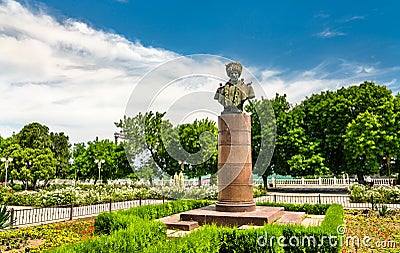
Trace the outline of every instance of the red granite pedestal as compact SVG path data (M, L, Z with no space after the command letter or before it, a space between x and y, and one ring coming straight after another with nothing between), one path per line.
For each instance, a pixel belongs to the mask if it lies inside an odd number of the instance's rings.
M271 223L283 215L284 209L283 207L275 207L257 206L254 211L248 212L225 212L217 211L215 205L211 205L206 207L205 207L188 211L180 214L180 219L183 221L196 221L199 225L210 224L215 224L221 226L238 226L251 224L252 225L262 226L266 223Z
M216 211L229 212L248 212L255 211L256 207L253 198L252 171L251 144L251 119L249 115L240 114L224 114L218 117L218 202L215 207Z
M217 211L215 205L212 205L200 208L173 215L159 219L162 222L167 225L167 229L176 229L189 231L205 224L214 224L221 226L239 227L243 225L263 226L265 223L290 224L297 225L295 224L300 224L306 215L304 212L298 212L284 211L284 207L279 207L257 206L255 211L247 212L225 212Z

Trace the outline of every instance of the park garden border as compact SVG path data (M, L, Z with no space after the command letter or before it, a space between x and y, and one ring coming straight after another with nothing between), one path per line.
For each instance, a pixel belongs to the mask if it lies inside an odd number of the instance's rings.
M164 224L153 220L161 216L170 215L177 211L189 208L190 204L183 202L175 201L161 205L137 207L124 211L103 214L97 217L95 222L96 230L104 234L87 241L55 249L51 252L91 252L95 249L99 249L103 252L129 252L133 249L137 251L146 252L197 252L230 252L234 251L239 252L299 252L299 248L290 245L290 238L294 236L308 238L314 235L318 244L299 246L306 252L338 252L341 246L340 242L341 236L337 229L343 222L343 207L336 204L330 205L325 214L325 218L321 225L316 227L308 227L288 225L266 224L263 228L242 230L235 228L219 227L207 225L195 231L184 237L166 241L166 228ZM260 245L257 240L265 235L278 237L285 236L285 246L278 245L276 240L270 244ZM335 244L321 243L321 238L333 236ZM316 208L309 204L310 210L319 210L323 212L323 208ZM192 205L197 202L192 200Z

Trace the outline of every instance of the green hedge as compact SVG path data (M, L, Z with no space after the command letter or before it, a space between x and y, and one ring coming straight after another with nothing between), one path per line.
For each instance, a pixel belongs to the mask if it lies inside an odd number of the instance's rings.
M325 218L320 226L315 227L291 226L287 226L283 228L283 235L285 238L285 242L286 246L283 247L286 252L333 252L331 253L338 252L341 248L341 234L338 233L338 227L343 224L343 218L344 214L342 205L332 204L325 214ZM292 240L289 238L301 238L301 240Z
M110 235L104 235L82 242L55 249L51 252L60 253L72 252L87 253L96 253L100 252L104 253L131 252L140 252L151 245L161 241L165 242L167 240L165 223L144 220L135 217L131 217L131 222L127 228L112 232Z
M204 226L184 237L164 242L160 242L145 249L143 252L218 252L223 253L234 252L238 253L255 252L339 252L340 248L340 238L337 233L336 228L343 223L343 208L339 205L331 205L326 212L326 216L320 227L309 227L289 225L267 224L261 229L251 229L241 230L236 228L218 227L214 225L208 226ZM299 246L295 240L291 239L294 235L299 239ZM281 242L283 245L278 244L278 238L282 236L283 240ZM315 238L315 248L313 242L312 238ZM310 208L309 210L315 210L318 208ZM331 237L331 242L328 241Z
M209 204L207 201L176 201L163 204L143 207L137 207L126 211L122 211L100 215L96 220L96 230L102 233L110 233L87 241L58 249L52 252L163 252L219 252L223 253L234 252L240 253L253 252L340 252L340 236L337 231L337 227L343 223L343 207L336 204L330 205L326 212L325 219L319 227L309 227L289 225L267 224L262 228L241 230L236 228L220 227L213 225L206 225L184 237L171 240L166 239L166 228L164 224L151 220L167 215L187 210ZM291 205L291 208L304 208L295 210L313 212L321 211L324 207L311 207L314 205ZM311 235L316 239L314 248L313 239L308 245L308 239ZM290 240L296 236L300 240L298 245L296 240ZM305 237L305 244L301 244ZM277 241L286 244L280 245ZM284 238L279 241L279 237Z
M201 227L197 230L192 232L186 236L167 241L159 242L143 250L143 253L160 253L169 253L173 252L176 253L197 252L201 253L205 252L214 253L220 252L219 250L221 247L221 242L218 229L215 225L211 226L206 226Z
M109 234L115 230L127 228L130 222L130 217L138 217L147 220L151 220L160 218L174 214L198 208L210 205L214 202L207 200L175 200L177 201L167 202L163 204L141 206L115 212L109 213L103 213L96 217L95 222L95 232L102 234Z
M266 202L260 202L256 204L259 206L267 206L280 207L284 207L286 211L306 212L307 214L311 214L322 215L326 213L328 209L331 205L329 204L307 204L309 203L301 204L290 204L286 203Z

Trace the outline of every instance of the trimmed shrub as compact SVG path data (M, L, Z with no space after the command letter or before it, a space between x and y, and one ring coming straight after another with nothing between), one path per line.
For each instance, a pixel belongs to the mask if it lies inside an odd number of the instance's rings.
M198 208L206 206L211 204L214 202L207 200L179 200L175 201L169 202L162 204L134 207L127 210L121 210L116 212L108 213L103 213L96 217L95 222L95 231L101 234L110 234L112 231L120 229L127 228L129 223L132 216L141 218L146 220L150 220L157 219L174 214Z
M329 204L307 204L309 203L301 204L291 204L285 203L265 202L261 202L256 204L259 206L267 206L280 207L284 207L286 211L306 212L308 214L312 214L321 215L325 214L331 205Z
M343 223L343 207L335 204L330 206L326 213L325 221L318 227L309 227L289 225L267 224L262 229L250 229L242 230L234 228L211 226L205 226L196 231L191 233L183 238L179 238L165 242L161 242L144 250L144 252L218 252L223 253L234 252L238 253L257 252L338 252L341 247L340 242L340 236L337 232L337 227ZM310 208L310 210L316 210L316 208Z
M219 228L214 225L210 226L204 226L195 231L192 232L186 236L179 238L158 243L147 248L142 251L145 253L155 253L153 252L162 253L169 253L173 252L176 253L197 252L201 253L206 252L215 253L220 252L221 242L219 234Z
M283 252L283 249L277 244L277 240L272 238L279 238L282 234L282 226L275 224L265 224L262 229L246 229L242 230L235 228L219 228L219 236L222 243L219 252L223 253L238 252L236 253L257 252Z
M316 227L308 227L288 225L283 228L283 235L285 239L285 244L284 248L285 252L333 252L339 252L341 245L341 234L338 234L339 226L343 224L343 220L344 214L342 205L332 204L325 214L325 218L320 226Z

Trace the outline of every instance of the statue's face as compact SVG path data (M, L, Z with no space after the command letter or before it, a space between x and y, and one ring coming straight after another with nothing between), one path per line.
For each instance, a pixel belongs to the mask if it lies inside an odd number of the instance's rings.
M237 81L239 77L240 76L238 71L233 71L229 74L231 75L229 76L232 81Z

